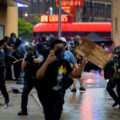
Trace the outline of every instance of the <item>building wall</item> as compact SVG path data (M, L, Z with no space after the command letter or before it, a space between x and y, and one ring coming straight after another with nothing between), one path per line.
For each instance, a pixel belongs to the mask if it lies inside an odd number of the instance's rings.
M112 6L113 4L112 9L112 32L113 40L115 44L115 46L116 46L120 45L120 0L112 0Z
M7 18L6 16L7 20L6 25L5 35L9 35L8 36L12 33L16 33L14 34L18 35L18 9L19 8L15 7L9 6L11 7L7 7Z
M111 22L111 1L109 0L84 0L84 4L83 8L79 7L76 9L76 21L79 22L83 21L84 22Z
M17 36L18 34L18 8L14 6L7 6L9 7L4 6L0 6L0 27L1 25L4 29L4 36L9 36L13 31Z
M6 10L7 12L6 7L0 6L0 39L2 39L5 34L5 31L6 21L5 17L6 19L6 12L7 14Z
M5 21L7 11L6 7L0 6L0 25L6 25L6 19Z

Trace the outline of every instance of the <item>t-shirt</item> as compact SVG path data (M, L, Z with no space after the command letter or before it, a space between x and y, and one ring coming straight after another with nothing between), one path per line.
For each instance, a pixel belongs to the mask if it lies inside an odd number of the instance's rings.
M65 50L64 59L73 64L77 62L77 61L73 54L70 50L67 50L66 52Z
M63 84L65 79L72 71L72 69L69 63L69 62L64 59L60 59L62 60L57 60L49 65L48 66L46 70L45 74L43 78L39 80L40 86L40 88L43 88L44 90L51 91L57 91L61 90ZM42 66L43 62L42 64L39 66Z

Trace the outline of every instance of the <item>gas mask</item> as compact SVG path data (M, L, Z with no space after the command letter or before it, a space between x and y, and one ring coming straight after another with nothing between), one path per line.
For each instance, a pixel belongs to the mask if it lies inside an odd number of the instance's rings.
M75 42L75 46L78 46L79 44L79 42Z
M64 50L62 49L58 49L55 53L56 56L58 60L65 58L64 57Z

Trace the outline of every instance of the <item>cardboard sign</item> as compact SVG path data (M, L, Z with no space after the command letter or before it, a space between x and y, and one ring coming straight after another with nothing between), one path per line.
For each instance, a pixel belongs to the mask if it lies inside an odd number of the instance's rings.
M104 67L111 58L112 54L105 50L101 47L95 43L91 41L86 38L81 42L81 43L80 45L76 47L74 51L76 57L77 59L80 55L82 56L86 56L88 57L88 61L92 62L94 64L103 69Z

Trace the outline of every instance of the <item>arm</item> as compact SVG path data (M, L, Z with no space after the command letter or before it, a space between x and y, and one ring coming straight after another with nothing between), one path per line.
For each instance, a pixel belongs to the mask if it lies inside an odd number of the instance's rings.
M21 68L24 69L26 67L27 63L28 62L24 60L22 63L22 64ZM39 64L42 62L40 59L34 58L34 63Z
M5 47L9 50L7 51L14 51L13 47L9 46Z
M78 69L73 70L70 74L71 77L76 78L80 76L84 69L86 65L87 61L86 57L84 60L83 58L83 61L81 65L80 65Z
M27 65L27 61L24 60L22 63L21 68L24 69Z
M40 59L36 58L34 58L34 63L39 64L42 62Z
M73 64L73 66L76 70L77 69L79 68L79 64L78 66L77 62Z
M44 63L37 72L36 76L38 80L39 79L40 79L44 77L46 70L48 66L47 62L45 61Z
M52 55L48 56L48 57L44 63L39 69L40 70L38 70L36 75L37 79L40 79L44 77L46 70L49 64L50 64L56 60L56 56L55 55Z

